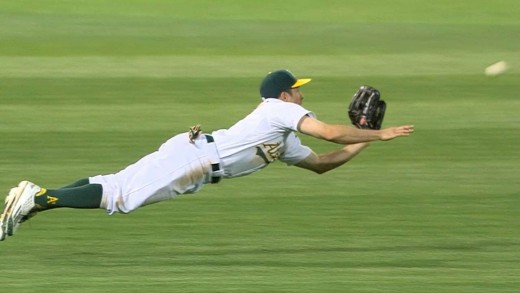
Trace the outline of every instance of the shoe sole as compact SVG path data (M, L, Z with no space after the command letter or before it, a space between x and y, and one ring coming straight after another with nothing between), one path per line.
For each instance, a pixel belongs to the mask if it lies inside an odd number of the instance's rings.
M0 241L4 240L8 236L14 235L16 223L21 219L15 219L12 217L13 211L15 215L18 211L14 211L14 209L24 192L26 188L30 183L27 181L21 181L17 188L13 188L10 192L5 201L5 204L3 212L0 217L0 230L1 228L0 237ZM21 218L23 216L17 215Z

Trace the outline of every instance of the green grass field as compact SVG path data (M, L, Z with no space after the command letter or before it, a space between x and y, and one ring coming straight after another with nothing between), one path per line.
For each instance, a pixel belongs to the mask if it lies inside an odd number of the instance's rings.
M157 148L164 140L198 122L207 131L226 128L257 106L259 82L268 71L287 67L300 77L313 77L313 82L302 89L306 98L303 104L329 123L347 123L345 110L352 94L363 83L379 88L388 104L385 125L415 124L417 133L406 139L375 143L345 167L320 175L278 163L258 173L203 188L201 192L143 208L128 215L107 216L103 210L62 209L45 212L24 224L16 235L0 243L0 286L2 292L488 292L518 292L520 287L520 114L520 11L515 0L430 1L418 0L234 1L99 0L85 1L0 1L0 189L5 193L24 178L47 187L56 187L84 177L115 172ZM503 59L510 65L505 75L485 77L484 67ZM302 136L304 143L321 153L338 147Z

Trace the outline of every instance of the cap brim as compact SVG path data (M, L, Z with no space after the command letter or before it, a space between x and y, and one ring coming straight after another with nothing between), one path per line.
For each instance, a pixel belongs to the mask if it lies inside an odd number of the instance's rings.
M312 80L310 79L298 79L295 84L290 87L292 88L296 88L306 84L310 82Z

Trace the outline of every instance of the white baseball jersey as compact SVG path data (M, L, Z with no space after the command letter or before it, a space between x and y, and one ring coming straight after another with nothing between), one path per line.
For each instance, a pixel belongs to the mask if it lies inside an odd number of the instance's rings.
M306 115L315 117L313 113L296 104L274 99L268 99L263 102L251 113L230 128L212 132L214 143L209 142L203 134L193 143L189 141L188 133L181 133L168 140L156 151L142 158L137 162L114 174L93 176L89 178L90 183L103 185L103 197L101 207L106 208L109 213L120 212L127 213L141 206L172 198L178 195L197 192L203 185L211 182L217 172L212 168L217 162L220 166L219 175L228 178L246 175L261 169L278 159L289 165L297 164L311 154L312 150L302 144L295 134L299 121Z
M276 99L267 99L250 114L227 130L219 130L212 133L218 148L225 177L234 177L246 175L263 168L277 159L291 165L298 163L310 155L311 149L302 145L300 141L296 136L297 126L302 117L306 115L314 116L313 113L296 104Z

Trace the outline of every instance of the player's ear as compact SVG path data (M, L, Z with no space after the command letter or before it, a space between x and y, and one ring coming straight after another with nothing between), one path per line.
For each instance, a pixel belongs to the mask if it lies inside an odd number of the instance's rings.
M285 101L287 101L288 95L289 95L288 92L284 91L283 90L280 94L279 98L278 99Z

